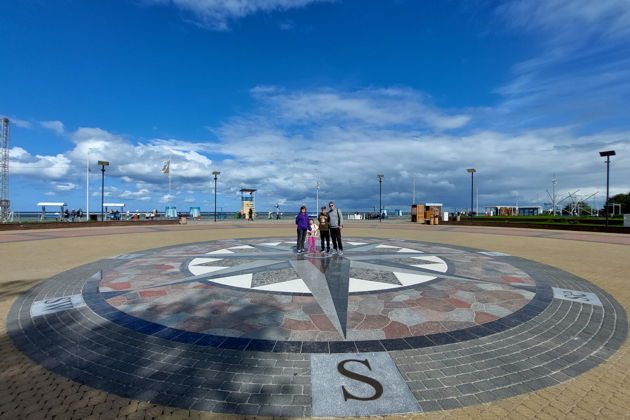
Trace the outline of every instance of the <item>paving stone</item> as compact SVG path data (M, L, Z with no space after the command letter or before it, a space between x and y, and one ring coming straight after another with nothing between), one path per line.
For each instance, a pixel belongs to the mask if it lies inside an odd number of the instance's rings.
M200 345L148 335L160 328L145 321L129 320L125 323L110 322L92 312L98 305L35 318L29 315L30 304L38 299L81 293L86 280L100 265L108 270L129 262L107 260L55 276L18 298L7 319L8 333L14 345L46 368L58 375L82 381L91 386L133 398L177 407L185 411L191 409L228 414L284 416L302 417L311 414L310 363L309 354L287 352L239 351L208 345ZM551 285L596 293L602 301L602 307L555 300L531 304L532 316L518 320L510 315L497 325L497 331L489 335L474 336L469 341L453 339L457 334L434 337L433 346L411 348L408 344L390 353L424 411L446 410L509 398L563 383L596 370L624 344L627 334L627 318L622 306L600 289L568 273L515 257L501 257L502 260L527 273L534 273L542 296ZM164 415L160 410L133 402L115 409L103 406L105 392L93 397L69 391L53 397L59 407L75 410L75 416L86 417L115 412L119 416L158 417ZM33 404L23 404L22 395L51 387L31 381L31 386L12 386L11 398L0 399L0 417L12 410L20 410L17 416L55 415L53 411ZM552 404L522 403L512 412L525 417L538 413L537 407L545 407L549 416L555 415ZM403 325L413 325L413 311L399 308L392 312L393 318ZM571 415L584 417L606 412L579 405L571 408ZM366 314L382 310L381 301L360 307ZM620 394L627 388L622 381L613 387ZM611 404L606 408L611 413L624 409ZM10 344L0 341L1 356ZM285 350L307 348L301 343ZM341 348L346 344L331 344L328 349ZM435 288L435 293L443 293L449 288ZM393 348L394 344L385 342L381 348ZM240 346L242 341L232 340L230 345ZM362 347L358 344L352 344L353 352ZM590 388L581 395L595 394ZM5 393L0 386L0 398Z

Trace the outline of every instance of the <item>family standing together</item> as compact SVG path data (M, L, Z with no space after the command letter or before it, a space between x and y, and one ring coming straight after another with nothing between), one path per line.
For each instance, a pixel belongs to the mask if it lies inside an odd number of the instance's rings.
M304 244L307 237L308 239L308 245L307 252L317 252L317 237L320 236L320 246L322 252L343 255L343 247L341 239L341 231L343 228L343 215L341 211L335 207L334 202L329 202L329 212L324 205L317 218L318 224L316 224L314 219L308 217L306 206L302 206L296 218L297 232L297 253L305 253ZM332 252L330 244L332 240Z

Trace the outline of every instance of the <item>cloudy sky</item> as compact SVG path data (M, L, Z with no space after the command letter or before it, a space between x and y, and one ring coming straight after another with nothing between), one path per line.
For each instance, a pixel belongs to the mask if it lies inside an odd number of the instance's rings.
M611 194L630 191L630 4L627 0L509 0L502 1L322 0L54 0L19 0L4 8L0 18L0 37L3 47L0 69L0 115L10 118L10 197L14 211L35 210L38 201L66 201L74 208L86 208L86 166L90 167L91 210L100 206L100 173L96 160L110 160L106 175L106 201L125 202L130 210L162 209L169 200L181 210L200 205L205 212L214 209L212 171L219 171L218 206L228 211L239 208L239 188L257 188L257 211L268 211L278 202L286 212L315 204L316 184L320 182L320 200L335 200L345 211L369 210L378 205L378 173L384 174L383 203L388 209L408 208L415 183L416 202L441 202L450 208L467 208L470 198L470 177L465 168L476 168L475 181L480 207L499 204L544 205L555 176L559 198L574 192L601 207L605 193L605 164L598 151L615 149L611 170ZM168 198L168 176L160 172L164 161L171 159L172 198Z

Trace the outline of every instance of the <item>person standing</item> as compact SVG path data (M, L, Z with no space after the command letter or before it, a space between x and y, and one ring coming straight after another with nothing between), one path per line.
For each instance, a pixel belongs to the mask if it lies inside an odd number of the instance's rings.
M343 255L343 247L341 239L341 231L343 228L343 215L341 211L337 207L336 209L333 202L329 202L329 229L332 242L333 246L333 254Z
M253 209L251 208L249 208L248 214L248 218L250 222L253 222L254 214Z
M318 234L318 229L319 231L317 224L315 224L313 219L309 219L309 227L307 235L308 239L308 245L307 252L310 253L312 252L315 253L317 252L316 241Z
M304 253L304 242L306 237L306 233L309 227L309 220L308 216L306 212L306 206L302 206L299 212L296 217L297 233L297 246L296 244L297 253Z
M330 243L329 220L329 215L327 212L326 206L321 206L321 212L318 217L319 227L320 233L321 248L322 252L330 253Z

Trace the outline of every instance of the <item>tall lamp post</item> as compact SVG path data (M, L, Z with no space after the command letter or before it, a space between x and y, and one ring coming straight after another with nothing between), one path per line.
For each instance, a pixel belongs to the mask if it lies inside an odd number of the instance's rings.
M101 171L102 173L102 181L101 194L102 198L101 203L101 221L105 221L104 214L104 182L105 170L105 166L109 166L110 163L107 161L98 161L98 163L96 163L102 167Z
M609 211L609 170L610 156L617 155L613 149L609 151L603 151L599 153L601 157L606 157L606 202L605 207L606 227L608 227Z
M383 213L382 206L382 180L384 177L384 175L382 174L378 174L377 177L379 181L379 222L382 222L382 217Z
M473 208L474 188L474 174L476 171L476 169L472 168L465 170L471 174L471 196L470 215L470 220L472 223L473 217Z
M320 185L319 181L317 181L316 186L316 212L320 211L319 206L319 193Z
M96 150L92 148L88 148L87 152L86 161L86 221L90 221L89 199L89 194L90 168L89 164L90 158L90 152L94 150Z
M214 203L214 221L216 224L217 218L217 183L218 175L220 175L221 171L213 171L212 173L214 176Z

